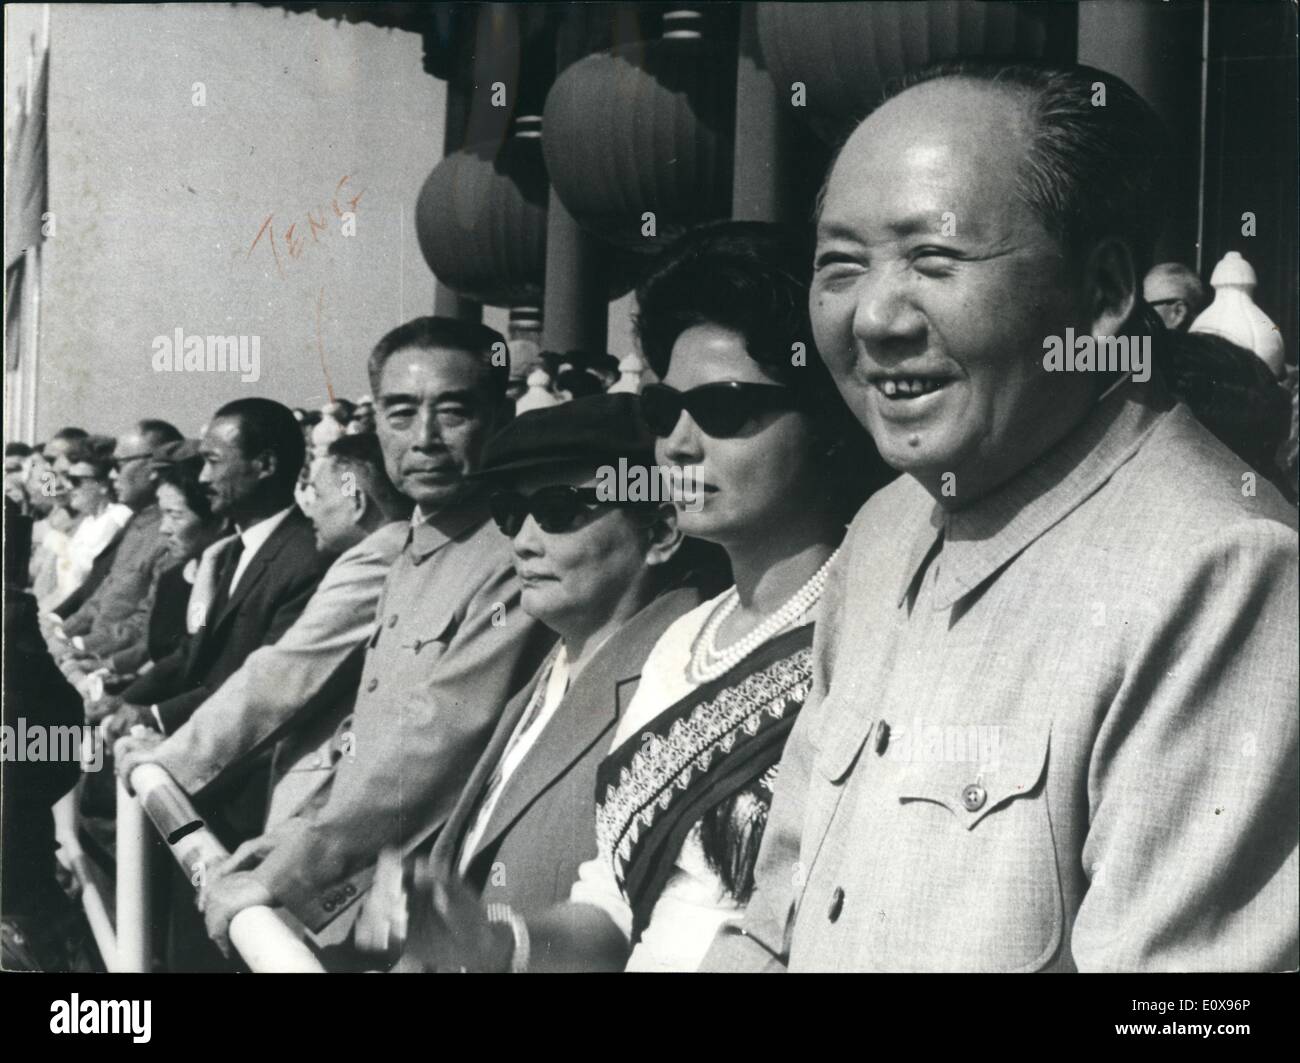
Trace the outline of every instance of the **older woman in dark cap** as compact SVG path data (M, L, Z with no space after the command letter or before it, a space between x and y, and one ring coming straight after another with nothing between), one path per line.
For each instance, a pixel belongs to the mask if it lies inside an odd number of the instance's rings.
M669 625L700 603L698 556L684 546L672 503L623 498L611 482L611 470L654 467L653 439L641 420L635 396L601 394L522 414L489 442L479 479L487 485L490 510L501 532L512 540L524 611L559 634L559 641L536 675L506 707L495 732L432 851L428 871L441 889L455 892L484 930L489 917L508 922L540 914L566 898L579 866L596 855L595 790L597 768L608 749L619 714L630 702L650 650ZM383 875L359 927L358 942L384 948L392 921L396 879L384 886ZM414 948L402 967L438 966L446 949L435 920L427 920L427 896L413 926Z

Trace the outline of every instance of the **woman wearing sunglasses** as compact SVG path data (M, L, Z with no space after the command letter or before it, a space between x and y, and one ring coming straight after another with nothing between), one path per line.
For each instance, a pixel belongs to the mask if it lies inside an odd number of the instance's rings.
M639 290L638 331L643 352L662 383L645 388L641 411L657 439L656 460L701 487L703 505L677 504L681 532L722 546L729 558L735 585L669 626L646 660L637 692L621 719L597 780L597 857L582 866L569 903L526 921L508 913L501 925L488 927L441 884L433 889L433 907L467 968L695 970L720 926L740 918L753 888L754 867L786 737L810 688L812 619L847 522L869 493L891 476L845 407L813 345L808 317L811 246L800 237L761 223L726 223L688 234L672 248Z
M695 556L684 547L673 505L620 499L597 488L601 470L623 463L639 468L653 468L653 441L639 418L635 396L600 394L522 413L488 443L477 479L489 486L488 505L499 530L511 540L523 611L555 632L559 640L535 676L506 704L496 729L429 854L429 874L447 888L532 917L565 900L580 865L596 855L594 813L597 771L613 737L616 720L634 695L643 661L670 624L702 602ZM358 925L358 941L383 951L388 942L387 879L398 867L388 857ZM428 905L417 909L410 929L428 966L440 966L440 945L423 917ZM481 925L487 913L473 909Z
M116 538L134 513L129 507L115 502L111 479L114 463L112 456L115 442L112 438L92 436L80 444L62 478L67 486L67 507L80 521L70 539L66 553L59 559L56 569L56 589L54 595L41 605L48 609L56 608L91 575L95 560Z

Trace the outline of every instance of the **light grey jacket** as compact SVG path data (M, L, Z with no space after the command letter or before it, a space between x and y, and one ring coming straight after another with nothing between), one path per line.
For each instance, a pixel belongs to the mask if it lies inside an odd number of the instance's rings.
M814 651L815 689L787 745L758 872L759 886L741 929L720 933L705 969L1042 971L1047 970L1279 970L1298 965L1297 786L1298 611L1295 511L1180 406L1132 383L1109 396L1065 442L986 498L945 518L915 480L906 476L873 498L856 518L822 604Z
M366 641L371 637L385 580L408 535L407 522L395 522L381 528L334 560L299 617L278 641L253 651L239 670L229 677L157 751L156 759L187 792L195 795L263 750L289 730L302 730L323 713L327 720L313 726L323 731L317 743L328 740L337 722L350 711ZM319 786L329 772L317 772L311 780ZM304 791L298 804L311 795Z

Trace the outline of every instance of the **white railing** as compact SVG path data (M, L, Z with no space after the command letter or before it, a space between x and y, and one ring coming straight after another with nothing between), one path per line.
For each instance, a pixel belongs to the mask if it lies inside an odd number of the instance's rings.
M138 864L124 868L123 818L127 834L131 834L147 815L195 887L230 855L204 823L185 793L160 765L147 763L135 767L129 779L137 797L132 799L123 786L118 803L118 956L128 958L147 954L148 909L147 846L129 854ZM230 942L254 973L320 973L324 971L315 955L269 907L255 906L242 910L232 919L229 929ZM126 937L138 933L143 940Z
M103 875L85 855L76 828L78 790L73 790L54 805L55 833L59 845L58 858L70 874L74 876L80 888L80 897L93 937L108 970L113 973L121 969L117 966L118 953L114 926L105 897L108 885Z
M146 972L150 970L151 882L149 862L150 821L186 875L197 885L230 855L195 810L187 795L161 766L145 762L132 770L130 782L134 797L119 780L117 795L117 870L115 894L116 924L110 922L102 884L80 847L75 831L75 798L71 794L56 806L56 823L63 861L81 882L83 905L107 969L113 972ZM257 905L238 912L229 925L230 941L251 971L258 973L323 973L322 966L309 948L271 908Z

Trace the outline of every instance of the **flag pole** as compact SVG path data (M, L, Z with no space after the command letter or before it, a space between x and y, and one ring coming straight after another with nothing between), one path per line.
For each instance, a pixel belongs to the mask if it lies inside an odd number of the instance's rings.
M31 295L30 312L30 334L28 368L28 385L23 392L25 403L23 425L26 441L36 443L38 395L41 371L41 332L40 325L42 304L44 255L40 240L24 253L29 257L24 271L30 282ZM46 3L42 5L41 56L43 61L48 64L50 33L51 5ZM33 70L36 58L34 34L28 61L28 109L33 103ZM47 113L41 117L48 130L48 66L45 73L47 84L45 104Z

